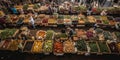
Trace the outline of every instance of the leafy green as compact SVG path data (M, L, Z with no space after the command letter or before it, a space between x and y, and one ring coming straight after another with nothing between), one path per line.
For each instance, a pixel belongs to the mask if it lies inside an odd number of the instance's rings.
M46 40L44 44L44 48L43 46L44 52L52 52L53 42L53 40Z
M92 49L89 51L94 52L98 52L98 48L96 42L89 42L89 47Z
M67 34L65 33L61 33L60 37L63 38L67 38Z
M115 32L116 37L119 38L120 38L120 32Z
M113 39L109 32L107 31L103 32L103 33L106 40L108 39L112 40Z
M87 47L84 40L79 40L77 41L76 42L76 46L79 51L87 51Z
M106 44L106 42L98 42L98 46L100 47L100 51L103 52L109 52L108 48Z
M5 39L13 36L13 35L16 31L16 29L6 29L4 30L0 33L0 37L1 39Z
M26 10L28 9L28 5L27 4L23 6L23 9Z
M104 25L105 24L109 24L109 21L107 20L103 20Z
M47 30L46 37L47 40L52 40L52 39L54 32L53 30Z
M40 8L39 7L39 5L38 4L34 4L33 8L36 9Z

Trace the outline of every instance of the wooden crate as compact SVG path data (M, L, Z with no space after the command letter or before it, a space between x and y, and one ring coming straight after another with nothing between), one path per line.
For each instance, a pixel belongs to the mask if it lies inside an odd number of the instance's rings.
M91 54L97 54L101 51L100 50L98 46L97 42L93 41L88 41L88 45L90 48L90 43L95 43L98 51L96 52L92 52L90 51ZM92 49L91 47L90 49Z
M18 45L19 43L15 40L11 40L10 44L7 49L13 51L19 50L18 49Z
M105 41L98 41L97 43L100 50L100 47L98 42L103 43L105 43L107 47L108 51L109 52L101 52L101 49L99 52L102 54L110 54L111 53L110 49L108 45Z
M31 50L32 53L42 53L43 52L43 48L42 50L43 47L43 44L44 42L40 40L35 40L33 46ZM39 43L42 43L42 47L41 48ZM36 51L34 50L36 46L37 46L36 50L38 51ZM36 43L36 44L35 45L35 43ZM40 49L41 49L41 50L40 51Z
M1 44L0 50L8 50L8 48L10 44L11 40L5 40L2 45Z
M33 46L34 42L33 40L27 40L27 41L26 40L22 51L25 52L31 53L31 50ZM30 43L33 45L28 45L28 47L26 47L27 42L32 42ZM31 48L28 48L29 47ZM28 49L25 49L26 48Z

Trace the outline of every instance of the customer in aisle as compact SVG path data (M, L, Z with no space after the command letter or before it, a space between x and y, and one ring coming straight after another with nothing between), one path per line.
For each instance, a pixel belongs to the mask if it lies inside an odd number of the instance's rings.
M33 18L33 14L31 12L29 15L30 19L29 23L30 22L31 25L32 23L32 26L35 30L35 22Z
M107 14L107 10L103 10L100 14L102 16L108 15Z
M120 22L118 22L115 24L115 28L118 30L120 30Z
M13 14L18 14L18 13L17 9L13 6L11 6L11 10Z
M92 7L90 5L87 11L87 14L88 16L92 14Z

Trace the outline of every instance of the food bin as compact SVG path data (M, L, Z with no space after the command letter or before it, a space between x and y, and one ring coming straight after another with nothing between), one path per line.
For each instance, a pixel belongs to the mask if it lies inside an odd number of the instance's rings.
M97 42L93 41L88 41L88 45L90 49L90 53L92 54L96 54L99 53L100 50L99 49Z
M23 21L24 24L29 24L29 20L30 21L28 16L27 15Z
M27 40L27 42L26 40L22 51L25 52L31 53L31 52L34 42L33 40Z
M43 39L42 40L46 37L46 31L42 30L38 30L40 31L37 31L36 36L37 39L39 40Z
M112 34L108 31L104 31L103 33L105 40L113 40Z
M16 15L11 15L11 19L13 24L16 24L19 19L20 18Z
M96 21L95 17L91 16L87 16L88 21L91 23L96 23Z
M0 49L2 47L5 42L5 40L4 40L0 42Z
M78 23L78 19L79 21L78 16L73 16L75 15L71 16L72 23L73 25L77 25Z
M90 28L90 29L86 31L86 35L89 40L96 40L97 38L96 37L97 35L94 29L92 28Z
M113 34L117 37L117 41L120 42L120 32L113 32Z
M105 25L109 25L109 21L107 17L108 16L101 16L100 20L101 19L102 20L102 24Z
M107 43L110 49L111 53L112 54L119 54L119 51L117 47L117 43L115 42L109 42L111 43Z
M9 47L8 45L8 50L14 51L18 50L18 46L19 42L18 44L17 40L11 40Z
M77 52L77 48L75 46L75 42L68 40L64 42L63 45L63 49L64 53L73 53L73 54Z
M118 41L117 46L119 53L120 55L120 41L119 43Z
M57 23L57 20L54 18L49 18L48 20L48 24L51 25L53 25Z
M43 44L44 42L40 40L35 40L31 50L32 53L42 53L43 52L43 48L42 50L43 47Z
M0 48L0 50L8 50L8 48L10 44L11 40L5 40L5 43L4 41Z
M105 41L98 41L97 44L98 42L98 46L100 50L101 55L102 54L110 54L111 53L110 49L108 45Z
M87 39L86 32L85 30L81 29L77 30L76 31L77 37L78 37L82 39Z
M87 52L87 48L85 40L79 40L77 41L76 42L77 54L85 54Z
M64 16L63 15L59 15L57 20L57 24L64 24Z
M60 39L63 40L64 40L68 39L68 35L65 33L61 33L60 35Z
M46 34L45 40L53 40L54 38L54 34L56 33L52 30L48 30L47 29Z
M52 40L46 40L44 43L43 47L43 51L45 55L47 55L51 53L52 53L53 49L53 45L54 41Z
M72 23L71 19L64 19L64 24L67 25L71 25Z
M64 54L63 49L63 43L59 41L55 41L54 43L53 54L57 56L60 56Z
M20 31L17 29L7 29L3 30L0 34L0 38L3 40L10 38L8 39L12 38L15 38L16 34Z
M35 21L35 25L41 25L42 23L42 18L41 20L40 16L38 16Z

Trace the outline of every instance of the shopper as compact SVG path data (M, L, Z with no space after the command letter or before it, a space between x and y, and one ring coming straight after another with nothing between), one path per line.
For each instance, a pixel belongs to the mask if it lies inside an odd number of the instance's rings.
M103 10L100 14L102 16L106 16L107 14L107 10Z
M115 24L115 28L118 30L120 30L120 22L118 22Z
M94 25L94 30L99 27L99 26L96 22Z
M11 10L13 14L18 14L18 13L17 9L13 6L12 5Z
M87 11L87 15L91 15L92 13L92 8L90 6Z
M34 25L35 22L32 15L31 13L29 17L30 17L30 24L32 24L32 26L35 30L35 23Z

